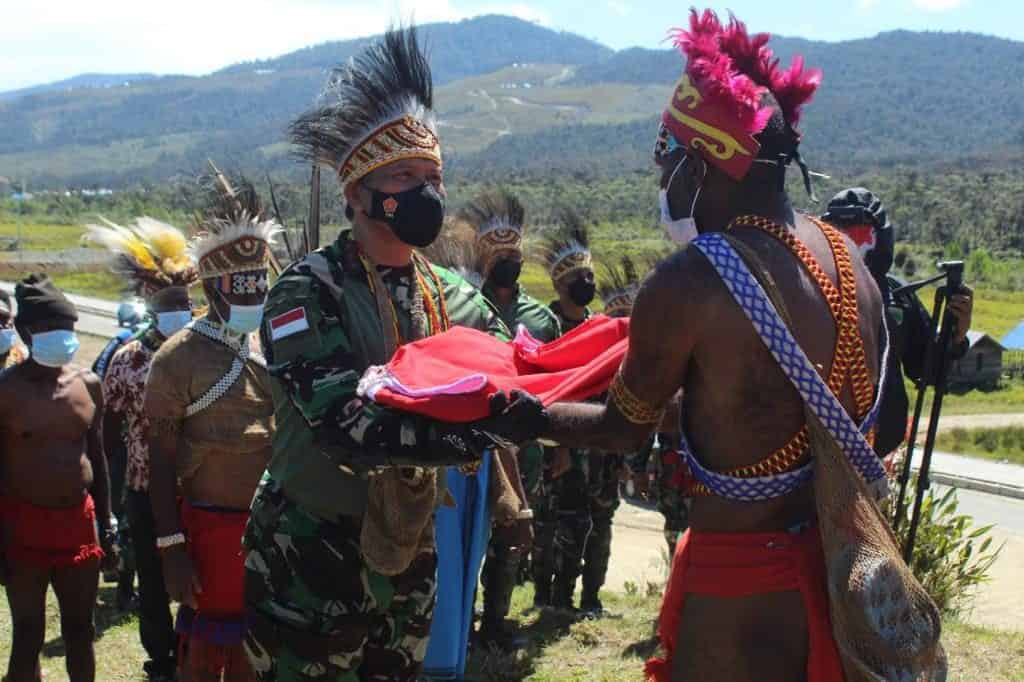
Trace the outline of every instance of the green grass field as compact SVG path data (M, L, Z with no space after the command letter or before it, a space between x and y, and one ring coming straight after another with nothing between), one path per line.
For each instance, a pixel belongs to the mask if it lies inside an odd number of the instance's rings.
M512 617L530 644L514 654L471 652L466 679L483 682L622 682L642 680L643 661L655 651L652 626L662 596L652 585L647 594L602 594L609 616L597 621L576 621L565 615L527 610L532 601L532 587L517 588L513 601ZM950 682L1019 682L1024 679L1024 633L1000 632L950 621L944 624L944 642L950 662ZM114 586L102 586L97 614L97 680L104 682L133 682L145 680L141 670L145 657L138 638L138 626L135 616L118 613L111 605L114 598ZM59 634L59 618L52 592L47 605L47 632L42 659L46 682L66 682L63 659L64 649ZM0 609L0 669L5 668L10 649L11 623L5 603Z
M8 217L0 222L0 237L10 239L19 239L19 250L34 251L42 251L63 250L82 246L81 238L85 230L81 225L72 225L49 223L25 223L19 224Z
M941 450L978 457L995 461L1005 461L1013 464L1024 465L1024 427L1006 427L993 429L982 428L974 429L955 428L939 434L936 447Z

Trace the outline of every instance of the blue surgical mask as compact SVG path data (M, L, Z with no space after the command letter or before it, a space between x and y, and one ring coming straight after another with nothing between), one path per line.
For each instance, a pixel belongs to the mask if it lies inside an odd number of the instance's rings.
M18 337L15 329L5 328L0 330L0 354L6 354L12 349Z
M156 314L157 322L157 329L165 338L169 338L188 324L192 319L192 313L188 310L176 311L161 312Z
M40 365L53 368L59 368L70 363L80 346L79 340L74 332L69 330L56 330L31 335L31 358Z
M249 306L230 304L230 312L228 320L225 321L226 326L233 331L240 334L246 334L254 332L258 330L262 322L263 314L263 304Z

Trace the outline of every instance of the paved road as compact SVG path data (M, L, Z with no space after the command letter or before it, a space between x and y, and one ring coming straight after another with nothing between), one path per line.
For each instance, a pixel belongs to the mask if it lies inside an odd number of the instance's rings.
M113 336L117 331L116 317L117 303L105 300L68 294L68 298L78 308L79 318L77 328L79 332L105 338ZM0 282L0 287L13 295L15 284L8 282Z

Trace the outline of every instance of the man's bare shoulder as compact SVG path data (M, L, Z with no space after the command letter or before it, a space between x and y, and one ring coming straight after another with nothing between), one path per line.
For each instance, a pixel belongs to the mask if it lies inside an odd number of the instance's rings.
M697 247L689 246L674 253L660 262L642 286L649 301L659 307L683 307L692 309L703 306L723 292L717 273Z

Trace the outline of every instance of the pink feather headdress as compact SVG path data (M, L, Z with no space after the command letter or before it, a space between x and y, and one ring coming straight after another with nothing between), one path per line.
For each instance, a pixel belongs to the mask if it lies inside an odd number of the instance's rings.
M802 106L810 101L821 82L821 70L805 69L803 57L796 56L789 69L782 70L768 45L771 35L764 33L749 35L745 25L734 17L724 26L712 10L699 11L691 9L689 29L675 28L668 34L687 60L686 67L663 117L664 126L679 142L702 151L707 159L737 179L744 177L761 147L754 137L763 130L774 111L772 107L763 105L764 96L769 93L774 97L785 120L794 129L799 121Z

